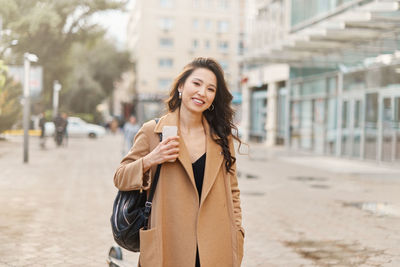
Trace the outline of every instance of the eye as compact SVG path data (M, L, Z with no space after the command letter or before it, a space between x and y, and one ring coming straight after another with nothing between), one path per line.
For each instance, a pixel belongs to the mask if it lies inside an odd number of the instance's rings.
M199 86L201 84L198 82L192 82L197 86Z
M211 87L207 89L211 92L215 92L215 88Z

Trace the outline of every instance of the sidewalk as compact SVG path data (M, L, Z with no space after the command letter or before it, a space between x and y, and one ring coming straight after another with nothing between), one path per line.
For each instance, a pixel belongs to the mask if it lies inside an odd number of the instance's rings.
M271 159L278 159L291 163L337 173L358 174L387 174L400 175L400 162L379 162L371 160L363 160L351 158L339 157L332 156L316 155L310 152L290 150L283 146L270 147L262 146L256 143L250 143L248 148L243 148L243 150L250 150L249 156L254 160L261 161Z
M0 209L1 218L0 223L0 266L106 266L106 258L113 241L109 220L116 191L113 185L113 174L121 158L122 136L108 136L97 140L70 138L68 147L56 148L52 139L48 137L46 150L39 150L38 138L30 138L30 145L29 164L22 164L22 138L14 137L8 142L0 142L0 200L1 204Z
M351 162L339 159L310 156L280 149L265 149L261 147L253 147L250 156L236 155L243 213L243 223L246 233L243 267L268 266L298 267L303 266L380 266L395 267L400 266L400 177L395 167L389 169L363 162ZM0 141L0 215L0 266L106 266L107 251L113 243L109 220L116 191L113 185L113 174L121 159L122 137L109 135L99 139L70 139L68 147L56 148L51 139L47 140L48 149L40 151L37 137L30 139L30 164L22 164L22 138L13 138L9 141ZM124 257L135 267L138 254L124 252Z
M245 247L246 251L245 266L400 266L400 170L395 166L380 166L379 164L335 158L315 156L306 153L289 151L283 148L251 147L249 156L238 155L238 170L241 175L239 181L242 194L242 202L246 235Z

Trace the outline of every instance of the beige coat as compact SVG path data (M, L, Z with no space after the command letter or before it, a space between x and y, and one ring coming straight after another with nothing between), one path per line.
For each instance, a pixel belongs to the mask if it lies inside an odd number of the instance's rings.
M204 123L207 135L207 151L202 196L200 202L196 187L190 156L182 139L180 139L180 150L178 159L172 163L164 163L161 168L160 177L155 193L151 217L151 229L140 232L141 245L140 260L142 267L195 267L196 245L198 245L201 267L239 267L243 256L244 231L241 225L242 220L240 202L240 194L236 174L236 165L234 165L234 174L230 174L226 171L221 147L213 141L209 133L209 125L204 118ZM179 126L179 110L161 117L157 125L154 120L145 123L136 136L134 144L129 153L122 161L114 176L114 183L117 188L124 191L141 189L149 190L156 166L152 167L149 172L143 174L143 165L142 158L155 148L159 142L159 134L164 126L168 125ZM233 140L229 138L230 147L232 155L234 155Z

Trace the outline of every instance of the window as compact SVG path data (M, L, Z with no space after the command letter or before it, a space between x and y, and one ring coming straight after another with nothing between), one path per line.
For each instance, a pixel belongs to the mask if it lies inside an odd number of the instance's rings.
M160 58L159 60L159 64L158 64L160 68L171 68L173 65L173 59L169 58Z
M337 90L337 81L336 77L332 77L328 78L328 92L331 94L335 94Z
M354 128L359 128L361 126L362 116L362 111L361 100L357 100L355 101L354 114Z
M199 8L200 6L200 0L192 0L193 7L195 8Z
M207 31L212 31L212 24L211 20L208 20L208 18L205 22L205 27Z
M173 27L173 19L171 18L161 18L159 22L160 22L159 27L160 25L160 29L165 30L171 30Z
M219 5L220 9L224 10L229 8L229 5L228 0L219 0Z
M160 0L160 6L163 7L170 8L174 5L173 4L172 0Z
M224 71L225 72L227 72L229 67L229 66L228 62L224 61L220 61L220 64L222 68Z
M210 41L211 40L205 40L205 49L209 50L211 46Z
M169 90L170 85L171 87L172 80L168 78L161 78L159 79L158 80L158 89L161 91Z
M224 33L228 32L229 24L227 21L219 21L218 24L218 32L220 33Z
M398 123L400 122L400 97L396 97L394 101L395 107L395 114L394 121Z
M198 30L199 30L199 20L198 19L194 19L193 22L193 29Z
M365 112L366 110L366 123L370 125L374 125L375 126L378 120L378 93L369 93L371 94L366 94L366 107Z
M193 49L197 49L199 45L199 43L197 39L194 39L192 42L192 47Z
M356 2L352 0L295 0L291 0L291 6L297 8L292 8L291 13L291 22L292 26L293 26L306 21L310 21L311 19L316 17L320 17L336 10L341 6L346 4L348 2Z
M160 47L165 48L172 48L173 46L173 39L171 38L160 38L159 43L160 43Z
M224 52L228 52L229 46L229 45L228 41L219 41L218 43L218 47L219 51Z
M244 42L243 40L239 40L238 47L239 55L243 55L244 53Z
M349 103L348 101L344 101L342 105L342 128L344 129L348 128L349 118Z

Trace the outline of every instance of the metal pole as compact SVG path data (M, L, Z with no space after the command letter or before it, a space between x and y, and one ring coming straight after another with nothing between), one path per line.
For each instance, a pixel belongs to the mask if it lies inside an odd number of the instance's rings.
M383 136L383 115L384 109L383 104L384 96L383 98L382 94L378 94L377 98L378 104L377 102L378 107L378 111L377 128L377 149L376 160L379 162L383 161L382 160L382 156Z
M53 118L55 118L57 116L59 103L59 92L61 89L61 85L58 81L54 81L53 86Z
M342 133L343 135L342 126L342 113L343 101L343 79L344 74L341 70L338 74L338 84L337 105L337 126L336 147L336 156L339 157L342 155Z
M23 121L24 134L23 155L23 162L25 163L29 162L28 161L29 136L30 106L30 90L29 86L30 76L30 63L27 52L24 55L24 100Z
M292 88L292 83L290 79L288 79L286 87L286 93L285 116L285 137L284 144L287 150L291 148L291 137L292 139L291 131L294 129L291 129L291 122L292 118L291 115L291 110L290 105L291 107L291 101L290 97Z

